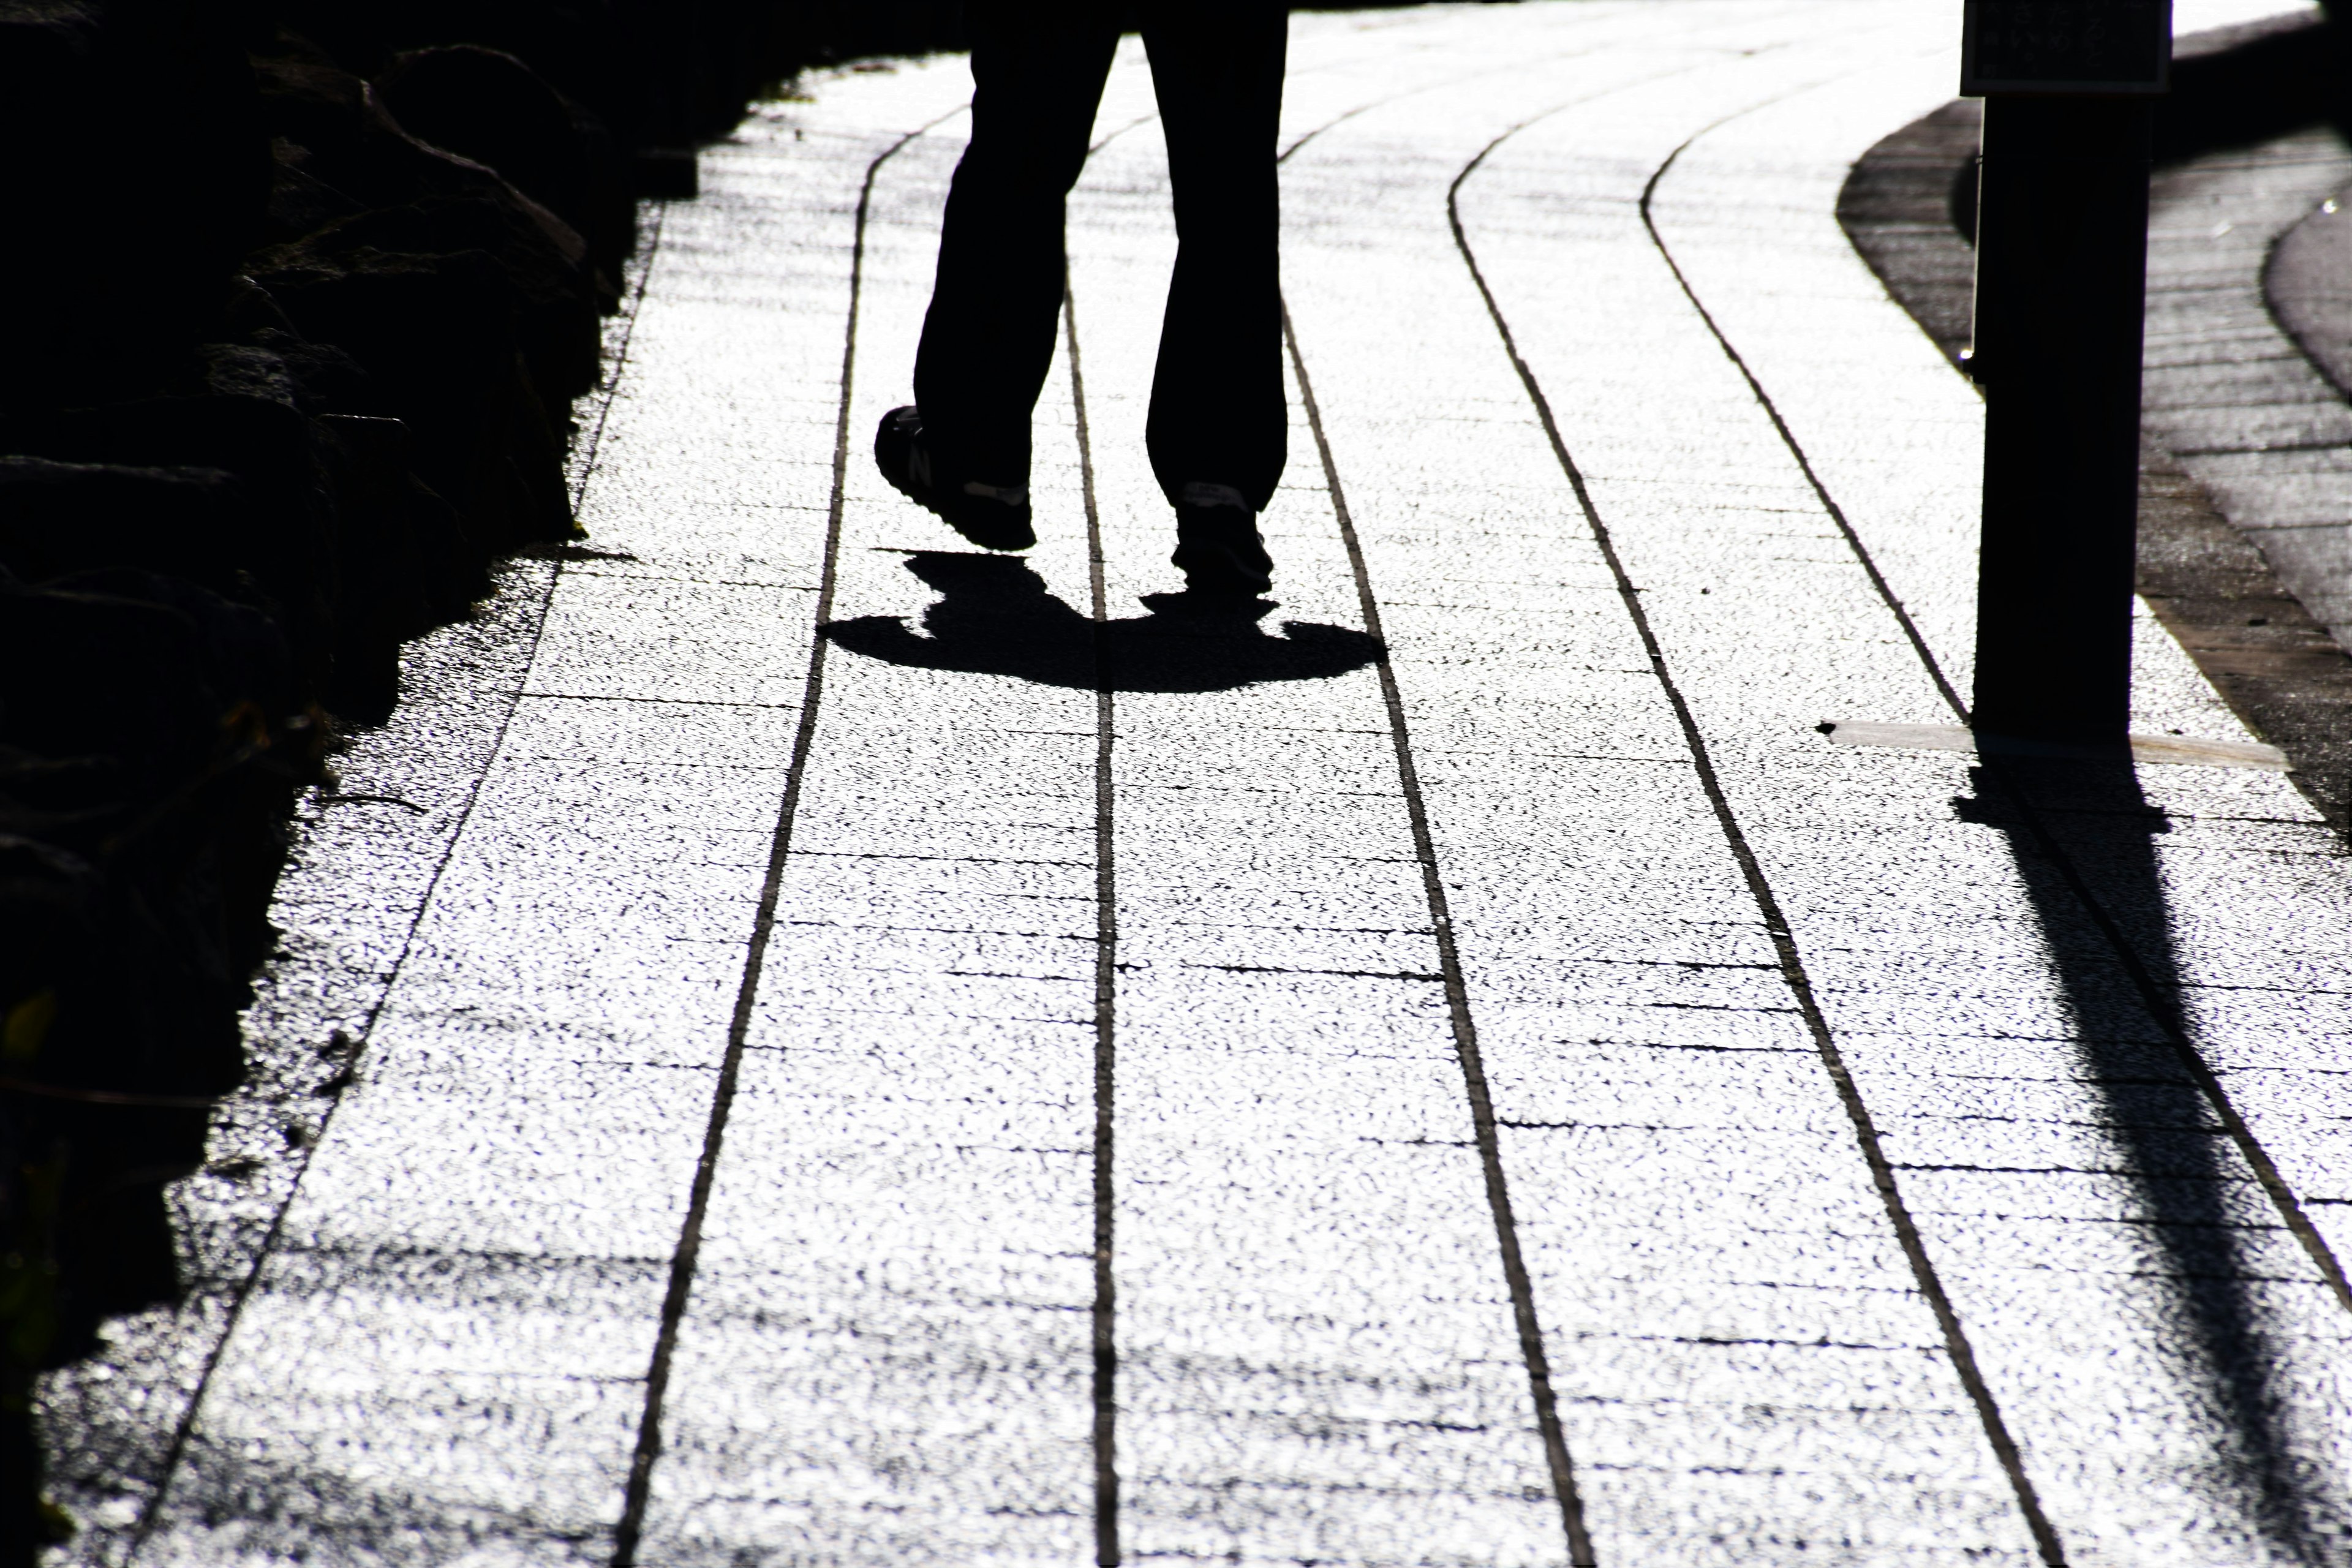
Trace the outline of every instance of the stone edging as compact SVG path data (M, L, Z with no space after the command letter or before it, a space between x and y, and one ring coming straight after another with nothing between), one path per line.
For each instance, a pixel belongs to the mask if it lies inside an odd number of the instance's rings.
M2303 219L2276 244L2263 278L2263 291L2275 319L2316 368L2347 398L2352 398L2352 186L2347 186L2324 206Z

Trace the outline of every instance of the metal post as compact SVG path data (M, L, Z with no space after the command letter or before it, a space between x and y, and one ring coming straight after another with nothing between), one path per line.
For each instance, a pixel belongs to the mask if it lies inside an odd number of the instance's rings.
M2138 432L2152 93L2162 89L2169 39L2168 6L2155 0L1971 0L1963 90L1986 97L1978 225L1975 346L1970 367L1988 401L1973 729L2045 741L2120 742L2127 730L2138 471Z

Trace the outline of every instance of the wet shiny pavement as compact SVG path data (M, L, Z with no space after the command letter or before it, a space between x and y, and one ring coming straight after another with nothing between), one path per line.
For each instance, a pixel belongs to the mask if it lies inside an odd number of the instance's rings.
M407 702L310 807L278 911L288 938L251 1020L257 1075L178 1200L196 1290L186 1310L122 1323L106 1359L51 1380L47 1420L88 1563L590 1563L2315 1564L2346 1561L2347 1390L2352 872L2288 780L2263 771L2004 763L1829 743L1826 721L1949 723L1966 687L1980 405L1850 251L1832 211L1850 159L1950 93L1957 16L1908 3L1581 3L1296 17L1285 166L1292 466L1268 520L1279 606L1216 618L1171 602L1170 527L1142 456L1143 404L1172 237L1147 72L1124 46L1071 217L1071 314L1038 423L1040 546L1020 560L971 553L872 473L864 437L905 389L970 76L955 58L815 78L705 158L703 198L667 208L582 446L583 551L516 566L486 617L415 649ZM2138 728L2243 738L2184 656L2143 618ZM2245 13L2182 5L2184 29Z

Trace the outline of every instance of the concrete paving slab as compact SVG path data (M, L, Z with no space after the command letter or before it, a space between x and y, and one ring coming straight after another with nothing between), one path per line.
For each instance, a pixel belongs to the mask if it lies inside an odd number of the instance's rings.
M47 1389L47 1424L86 1531L74 1563L1009 1563L2310 1564L2344 1529L2346 1149L2344 865L2312 811L2275 774L2036 763L1831 745L1823 720L1948 725L1967 673L1979 405L1844 244L1832 210L1849 161L1949 94L1956 15L1868 0L1574 3L1295 17L1284 178L1293 452L1274 512L1280 605L1257 622L1204 626L1149 598L1177 586L1140 431L1172 230L1142 53L1122 44L1071 216L1071 319L1038 419L1040 546L1020 563L973 553L871 473L863 437L905 390L970 79L952 58L816 76L705 157L703 199L667 207L578 482L588 551L519 568L489 616L415 650L412 700L315 807L278 906L289 939L249 1022L263 1068L178 1200L198 1291ZM2152 733L2245 740L2189 659L2145 616L2135 723Z
M2352 151L2337 132L2321 126L2251 149L2212 153L2160 173L2153 187L2149 251L2150 327L2156 332L2145 378L2149 429L2210 491L2231 521L2252 533L2289 590L2344 644L2352 645L2352 600L2343 588L2352 559L2352 467L2339 458L2352 440L2352 411L2323 371L2296 349L2263 293L2264 267L2283 237L2352 179Z

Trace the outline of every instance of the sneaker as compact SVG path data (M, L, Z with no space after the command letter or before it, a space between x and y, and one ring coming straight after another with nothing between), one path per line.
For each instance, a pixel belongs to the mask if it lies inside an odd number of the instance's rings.
M875 440L875 458L881 473L897 490L940 517L970 542L992 550L1017 551L1036 543L1025 487L999 487L971 480L952 487L935 479L918 407L908 405L891 410L881 421Z
M1184 486L1177 510L1178 543L1171 562L1185 573L1190 593L1207 597L1255 597L1271 590L1273 564L1255 526L1255 516L1239 492L1227 486L1195 482Z

